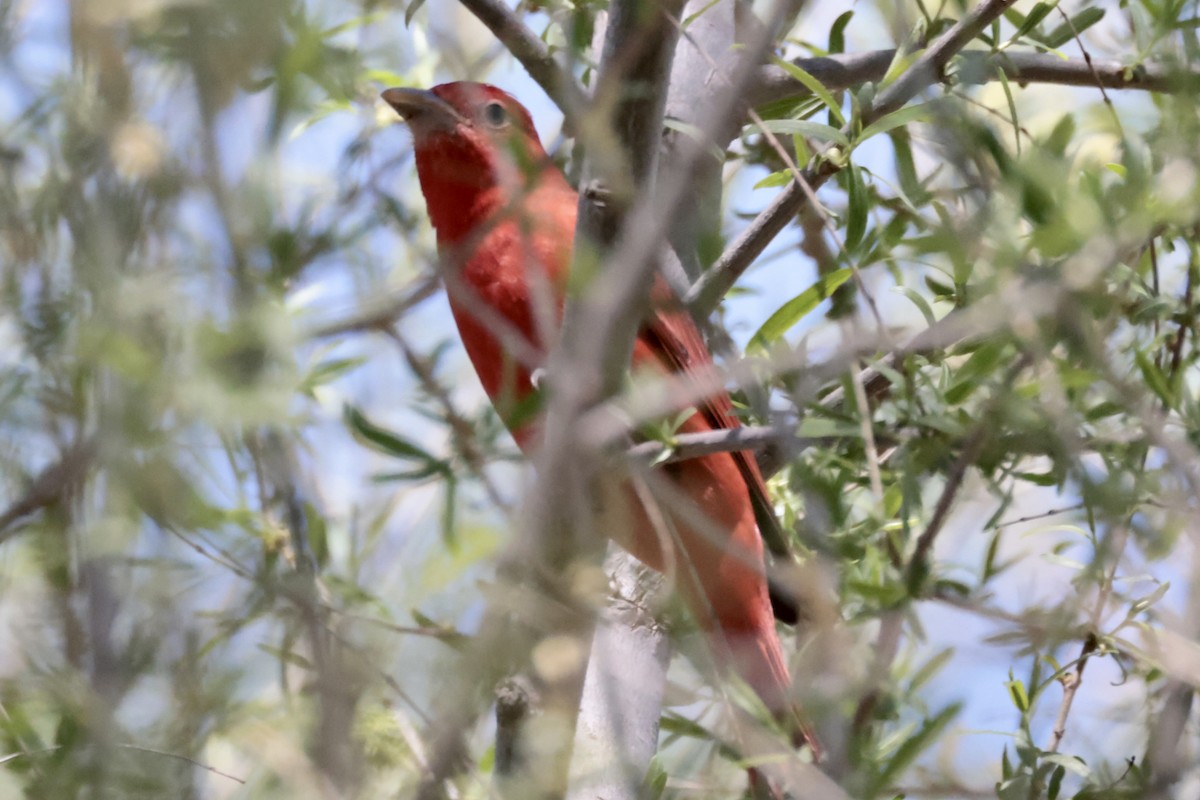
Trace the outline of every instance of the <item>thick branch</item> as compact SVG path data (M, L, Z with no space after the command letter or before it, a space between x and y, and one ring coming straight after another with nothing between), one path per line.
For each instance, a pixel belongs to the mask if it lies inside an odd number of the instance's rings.
M616 546L610 546L606 567L612 590L596 631L584 688L573 756L571 788L567 800L590 800L603 797L609 800L641 797L646 768L657 750L660 716L670 649L667 632L656 619L651 605L664 580Z

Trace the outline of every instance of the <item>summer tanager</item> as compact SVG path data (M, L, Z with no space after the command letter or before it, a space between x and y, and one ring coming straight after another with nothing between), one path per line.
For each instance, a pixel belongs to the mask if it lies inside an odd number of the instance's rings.
M527 110L506 92L485 84L460 82L438 85L429 91L392 88L382 94L412 130L417 171L440 251L459 267L448 291L451 308L466 350L487 393L507 421L519 446L528 453L537 446L537 420L515 419L510 412L535 392L536 362L551 345L545 338L561 316L577 218L578 195L544 151ZM716 641L716 652L731 657L732 664L778 718L814 747L790 700L790 677L775 626L754 504L766 504L766 488L753 459L743 452L708 455L663 467L674 484L712 524L703 531L672 516L673 534L657 530L631 489L626 492L629 501L628 528L609 533L645 564L659 570L675 564L675 579L698 619ZM632 354L633 369L686 375L711 363L711 355L691 318L659 279L652 292L653 309L639 331ZM710 395L677 430L688 433L738 427L728 395ZM496 330L497 317L529 345L525 362L506 348ZM485 305L494 315L476 313Z

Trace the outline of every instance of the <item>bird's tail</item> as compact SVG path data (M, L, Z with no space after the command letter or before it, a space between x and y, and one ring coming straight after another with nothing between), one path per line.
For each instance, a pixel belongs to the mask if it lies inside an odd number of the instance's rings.
M793 746L799 748L807 747L817 761L821 754L820 745L806 717L791 696L791 680L778 636L771 625L771 629L751 633L733 633L727 630L721 632L722 644L733 660L732 665L789 735Z

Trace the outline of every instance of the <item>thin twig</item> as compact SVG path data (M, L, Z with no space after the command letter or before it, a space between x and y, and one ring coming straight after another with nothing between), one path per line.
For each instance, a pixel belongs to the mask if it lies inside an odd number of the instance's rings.
M1120 118L1110 97L1096 70L1092 57L1083 42L1079 32L1070 16L1060 4L1056 10L1063 19L1066 26L1071 30L1073 38L1078 46L1089 73L1092 77L1094 84L1099 90L1105 105L1111 117L1117 131L1123 136L1123 128Z
M1061 682L1063 686L1063 695L1046 751L1056 754L1066 731L1067 720L1077 692L1081 685L1085 667L1089 658L1096 650L1098 646L1098 638L1094 632L1088 634L1083 644L1077 662L1078 666L1061 677Z
M420 277L394 296L381 303L375 303L347 318L316 326L305 334L305 338L319 339L339 336L350 333L356 333L380 330L396 322L408 311L439 291L441 284L438 275L433 274Z
M925 571L928 555L943 526L964 478L966 470L977 461L987 440L990 426L982 423L976 425L963 445L960 453L949 473L941 495L936 503L934 512L926 528L918 538L908 568L909 587L915 587ZM1000 386L1009 389L1033 359L1027 353L1020 356L1002 377ZM981 417L987 420L992 414L1002 394L996 394Z
M1136 90L1160 93L1180 93L1195 90L1200 84L1200 67L1176 65L1130 65L1119 62L1060 58L1057 54L1029 52L967 50L959 54L962 64L957 77L965 84L979 84L1003 78L1022 85L1041 84L1119 90ZM796 59L791 62L813 76L831 91L844 90L871 81L879 81L884 77L895 56L894 48L868 52ZM811 91L780 66L763 66L750 94L751 105L761 105L779 100L809 96Z
M1113 534L1114 541L1111 547L1112 564L1107 573L1103 575L1090 620L1090 630L1082 646L1076 669L1060 678L1064 688L1063 695L1048 745L1047 750L1052 753L1057 752L1066 731L1066 724L1077 692L1081 684L1085 667L1091 655L1098 649L1099 643L1097 632L1109 599L1112 593L1119 565L1128 541L1129 531L1128 523L1117 527Z
M998 523L995 527L999 529L1045 518L1061 514L1080 510L1085 507L1082 503L1065 507L1052 509L1042 512Z
M0 544L18 533L22 528L14 526L20 520L52 504L74 489L83 478L91 464L96 452L95 439L89 438L73 446L62 455L59 460L42 471L33 481L24 494L8 506L0 515Z
M680 462L718 453L754 450L785 444L793 454L811 445L828 441L797 436L789 430L774 426L743 426L741 427L674 435L669 442L653 441L641 442L627 449L624 455L635 460L660 464Z
M851 374L850 378L854 392L855 400L859 416L860 430L863 436L865 452L867 457L867 468L872 495L882 508L884 497L880 467L880 461L875 438L872 420L872 412L863 383L861 369L856 364L856 368Z
M449 426L459 451L469 470L483 487L492 505L506 512L511 511L510 504L505 500L485 469L486 461L479 447L473 426L458 410L447 391L437 379L430 363L415 352L406 339L393 325L386 328L385 333L397 345L410 369L417 378L424 390L441 406L443 416Z
M978 458L987 439L987 426L977 425L968 438L950 471L929 523L918 538L914 551L909 563L908 572L910 585L915 585L915 580L926 568L929 553L944 524L964 478L967 470Z
M234 781L244 786L247 781L185 755L128 743L116 743L115 746L120 748L183 761L221 777ZM24 751L12 753L0 757L0 765L25 757L31 757L58 751L62 749L62 744L31 751Z

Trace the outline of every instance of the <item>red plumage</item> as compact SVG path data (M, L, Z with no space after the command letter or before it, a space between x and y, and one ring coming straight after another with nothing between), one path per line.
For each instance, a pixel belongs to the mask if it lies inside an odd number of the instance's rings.
M391 89L383 95L413 129L417 170L441 251L461 256L461 285L497 313L541 355L549 348L545 338L561 317L576 221L577 195L543 150L528 113L514 98L494 87L473 83L449 83L425 92ZM718 653L732 656L732 663L772 712L794 724L789 674L777 634L765 577L762 542L756 522L752 496L765 503L766 488L752 457L741 453L712 455L671 464L663 469L711 525L689 525L674 517L681 552L664 552L663 540L630 489L628 525L610 534L645 564L660 570L674 563L679 586L701 624L714 636ZM661 281L655 284L651 315L640 331L633 350L633 369L687 375L710 364L712 359L694 323ZM531 364L520 364L452 283L449 299L464 345L484 387L505 420L532 393ZM707 398L679 430L686 433L738 427L728 395L720 393ZM516 441L527 452L536 446L536 423L513 425ZM539 320L539 309L548 306L550 320Z

